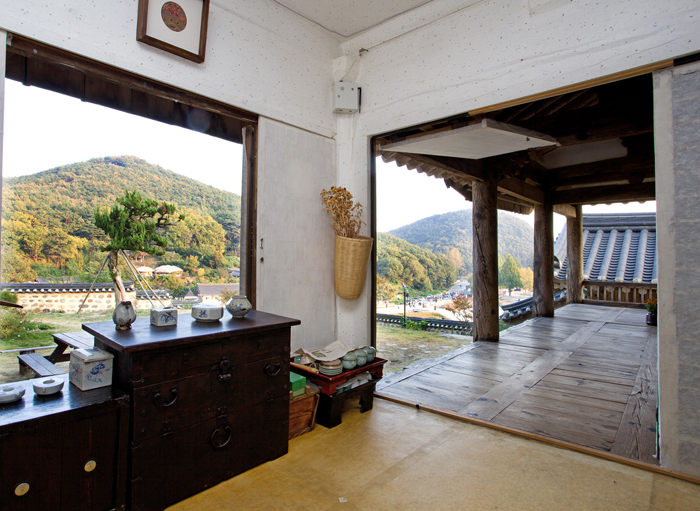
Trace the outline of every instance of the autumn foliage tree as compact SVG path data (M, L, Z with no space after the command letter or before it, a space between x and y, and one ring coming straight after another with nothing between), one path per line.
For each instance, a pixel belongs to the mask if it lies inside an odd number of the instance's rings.
M473 300L464 294L461 294L454 298L451 304L449 304L444 308L451 312L457 317L459 321L465 322L469 322L473 320Z

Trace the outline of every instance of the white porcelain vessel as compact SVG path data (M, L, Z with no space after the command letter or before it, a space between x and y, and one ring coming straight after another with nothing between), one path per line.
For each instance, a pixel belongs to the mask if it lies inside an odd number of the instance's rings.
M167 308L155 308L151 309L150 315L150 319L151 325L159 327L169 326L173 326L177 325L178 315L178 310L172 307Z
M210 304L199 304L192 307L191 315L196 321L205 322L210 322L219 321L223 316L223 307L218 305Z
M38 395L49 395L54 394L58 392L63 388L64 384L64 379L57 377L50 377L42 380L33 384L34 392Z
M137 319L136 311L133 305L130 301L121 301L115 308L113 315L113 319L117 330L127 330L131 328L131 324Z
M235 318L242 318L252 309L252 305L246 296L238 295L233 295L226 303L226 308L231 315Z
M7 403L19 400L25 393L25 387L17 383L11 384L0 386L0 403Z
M70 354L69 381L75 385L81 390L84 391L111 385L114 355L98 348L93 348L74 349Z

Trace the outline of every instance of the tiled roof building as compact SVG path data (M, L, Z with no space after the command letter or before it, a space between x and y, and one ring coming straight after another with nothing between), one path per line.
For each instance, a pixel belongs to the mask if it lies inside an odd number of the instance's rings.
M628 214L583 214L584 280L591 280L632 283L657 283L658 273L658 260L656 246L656 213L632 213ZM565 226L555 242L554 254L561 266L554 276L559 280L566 280L567 270L567 239Z

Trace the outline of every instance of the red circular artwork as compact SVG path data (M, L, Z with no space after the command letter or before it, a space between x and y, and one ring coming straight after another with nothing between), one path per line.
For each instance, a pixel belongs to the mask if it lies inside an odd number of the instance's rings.
M166 2L161 9L161 16L166 26L170 29L176 32L180 32L185 29L187 22L187 18L185 13L181 6L175 2Z

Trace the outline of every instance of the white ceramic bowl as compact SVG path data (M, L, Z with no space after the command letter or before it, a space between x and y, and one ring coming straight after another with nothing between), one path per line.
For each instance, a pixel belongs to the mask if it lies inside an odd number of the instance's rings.
M199 304L192 307L191 315L196 321L207 322L219 321L224 315L223 308L224 307L212 304Z
M49 377L42 380L33 384L34 392L39 395L49 395L54 394L58 392L63 388L64 384L64 379L57 377Z
M25 388L21 385L16 383L14 384L9 384L0 386L0 403L7 403L15 401L20 399L25 393Z

